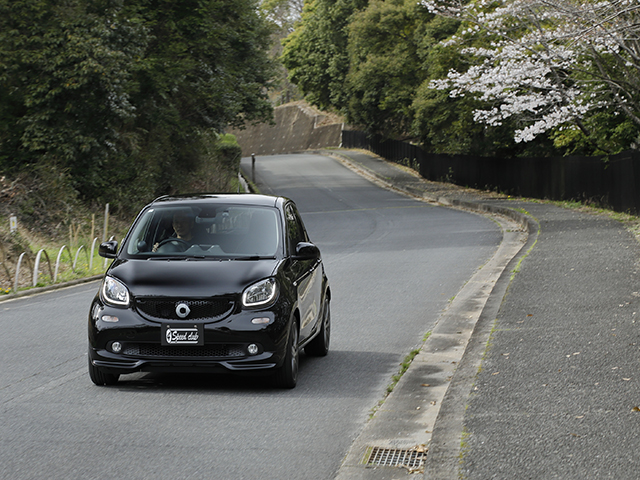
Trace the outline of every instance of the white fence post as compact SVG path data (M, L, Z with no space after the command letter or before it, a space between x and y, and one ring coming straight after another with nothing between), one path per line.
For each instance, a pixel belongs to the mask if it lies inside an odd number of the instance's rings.
M69 249L68 249L66 245L63 245L60 249L56 260L55 271L53 279L53 283L55 284L57 280L58 270L59 272L59 266L62 254L65 249L66 249L69 255L69 259L71 260L71 253ZM75 272L75 262L72 267L72 271Z
M76 253L72 268L72 271L74 271L74 273L77 266L77 262L79 255L82 250L84 250L85 254L87 257L88 264L90 265L90 262L88 256L87 251L84 247L84 245L81 245L78 249Z
M70 249L65 244L61 247L56 258L55 271L52 267L51 262L47 253L44 249L40 249L35 256L35 261L33 264L30 256L25 252L19 255L16 266L15 275L13 281L13 292L17 293L19 288L20 274L25 255L30 268L33 266L32 279L32 286L35 287L38 281L40 265L43 254L48 266L50 276L54 284L56 284L63 253L66 249L71 264L72 272L76 272L78 259L81 251L84 251L89 267L89 274L93 273L93 261L96 249L96 245L99 241L99 237L94 237L92 242L90 255L85 245L80 245L74 258ZM105 242L108 232L109 204L105 205L105 211L104 228ZM11 272L7 269L5 269L10 282L11 276ZM107 260L105 257L103 268L106 268ZM116 238L111 235L110 240ZM0 256L0 262L2 261Z
M40 249L37 254L34 267L33 280L32 286L34 287L37 285L37 281L39 272L39 267L41 255L44 253L45 258L46 258L49 269L50 276L53 278L54 276L52 270L51 272L51 267L50 260L47 253L44 249Z
M18 285L20 269L23 257L25 256L26 252L23 252L19 257L17 262L15 278L14 285L14 293L17 293L18 289Z
M96 242L98 241L98 237L95 237L92 242L90 258L89 264L89 268L90 272L93 272L93 260L95 249Z

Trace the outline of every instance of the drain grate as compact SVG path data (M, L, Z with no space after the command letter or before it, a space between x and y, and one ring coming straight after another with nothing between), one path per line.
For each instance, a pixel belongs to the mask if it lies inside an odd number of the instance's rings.
M427 451L425 447L421 446L410 449L399 449L375 447L371 448L367 459L364 463L368 466L378 466L401 467L405 467L409 469L417 469L423 466L426 457Z

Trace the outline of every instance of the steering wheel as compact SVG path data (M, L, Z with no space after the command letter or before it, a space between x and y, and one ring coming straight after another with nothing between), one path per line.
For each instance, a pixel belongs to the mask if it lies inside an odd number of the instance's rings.
M184 240L176 237L172 237L165 239L160 242L159 243L156 249L156 251L158 250L165 245L171 243L177 246L178 247L183 247L181 251L185 251L191 247L191 244Z

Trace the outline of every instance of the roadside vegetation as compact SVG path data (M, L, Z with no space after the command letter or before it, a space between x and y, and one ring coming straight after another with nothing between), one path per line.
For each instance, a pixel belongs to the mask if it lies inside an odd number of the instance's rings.
M336 111L368 132L419 143L429 152L503 157L613 154L640 146L640 30L638 24L640 5L636 0L616 0L611 2L560 0L505 0L483 1L449 0L314 0L306 2L299 22L284 43L283 63L308 101L322 109Z
M50 0L0 0L0 293L6 293L18 255L26 251L32 260L39 249L48 248L49 258L65 244L75 252L79 245L91 246L93 235L103 236L102 218L106 203L110 205L110 235L120 237L141 206L160 195L198 191L237 192L240 149L234 137L223 133L228 126L272 119L272 107L267 90L275 74L273 57L269 55L269 40L276 27L259 10L257 0L205 1L180 0L169 2L157 0L72 0L61 2ZM10 233L10 217L17 217L18 232Z
M201 0L97 0L0 0L0 280L21 251L34 253L45 246L91 244L92 231L109 203L112 235L121 236L141 206L159 195L197 191L236 191L240 148L224 129L272 120L272 106L304 99L318 109L338 116L369 133L418 143L428 152L488 156L608 155L640 147L640 5L634 0L597 2L506 0L484 1L448 0ZM9 234L9 216L17 216L19 234Z

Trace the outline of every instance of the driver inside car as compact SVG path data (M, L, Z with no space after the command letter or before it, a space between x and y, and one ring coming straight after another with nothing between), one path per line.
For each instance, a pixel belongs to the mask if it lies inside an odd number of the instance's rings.
M167 239L154 244L152 251L156 252L159 246L163 243L170 241L173 239L179 239L185 244L190 246L195 243L194 234L193 232L195 224L195 217L191 214L184 211L174 213L172 224L175 234Z

